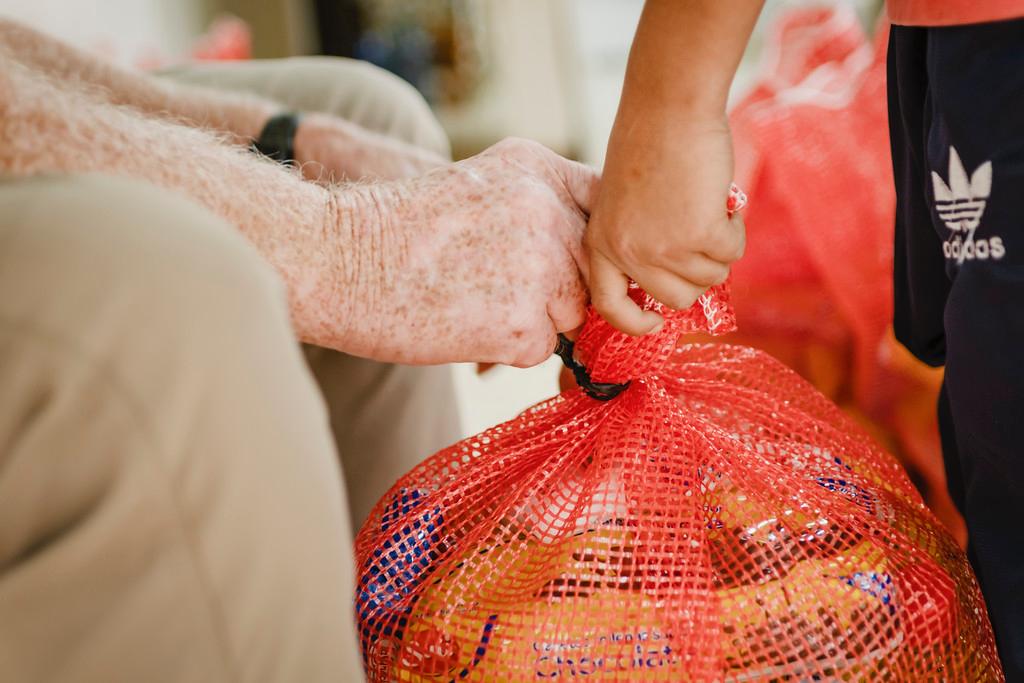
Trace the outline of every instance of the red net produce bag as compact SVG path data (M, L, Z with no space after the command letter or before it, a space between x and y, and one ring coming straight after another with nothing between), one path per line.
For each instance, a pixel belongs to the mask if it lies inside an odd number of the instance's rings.
M946 490L935 408L943 371L926 367L895 341L892 329L892 266L896 201L889 148L885 65L888 25L880 22L872 44L850 3L784 9L767 33L759 73L750 91L731 109L730 121L736 153L737 181L755 200L745 217L748 233L746 254L733 268L732 301L743 329L728 341L766 350L805 377L869 431L905 466L929 506L962 543L967 532Z
M373 682L590 680L595 681L998 681L1003 679L981 595L962 551L925 506L898 463L802 378L760 350L719 344L676 345L679 335L697 331L720 334L735 327L726 287L714 287L687 311L666 311L635 287L634 300L666 316L660 332L637 339L618 332L591 312L574 352L595 382L629 384L612 400L598 401L576 387L511 420L438 452L399 480L376 506L356 538L358 577L356 608L368 677Z

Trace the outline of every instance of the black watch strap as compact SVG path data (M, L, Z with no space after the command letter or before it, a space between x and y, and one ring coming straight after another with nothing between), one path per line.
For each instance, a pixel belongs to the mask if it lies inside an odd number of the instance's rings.
M301 114L294 112L288 112L274 115L267 121L258 138L253 142L252 149L280 163L289 163L295 160L294 145L295 136L301 120Z

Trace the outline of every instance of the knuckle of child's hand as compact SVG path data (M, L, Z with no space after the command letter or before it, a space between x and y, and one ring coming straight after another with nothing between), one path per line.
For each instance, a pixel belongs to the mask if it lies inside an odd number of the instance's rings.
M698 223L694 225L690 232L692 240L697 247L699 251L704 251L709 247L713 245L718 245L723 239L727 226L724 226L721 221L713 220Z
M606 240L607 246L606 252L613 262L617 264L635 264L649 262L651 245L642 239L638 239L629 232L617 234Z
M734 250L733 257L733 261L738 260L744 256L746 245L746 234L745 227L741 224L737 238L737 243Z
M661 240L647 245L642 264L672 271L676 270L679 264L689 258L695 251L692 241L682 238L672 240Z
M727 263L731 263L742 255L743 241L727 219L710 222L701 230L693 251L716 255Z
M742 234L729 233L730 226L723 226L723 233L715 242L715 252L722 254L725 263L730 265L742 257L745 250L745 236Z
M709 284L709 286L714 286L722 284L727 280L730 274L731 270L729 266L724 264L713 273L712 281Z

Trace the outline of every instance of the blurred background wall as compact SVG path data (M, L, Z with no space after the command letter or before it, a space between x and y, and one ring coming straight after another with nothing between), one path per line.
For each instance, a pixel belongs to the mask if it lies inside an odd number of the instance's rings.
M172 54L184 53L200 33L204 24L204 19L200 0L0 0L0 14L21 20L82 47L100 52L123 62L146 58L156 50Z

